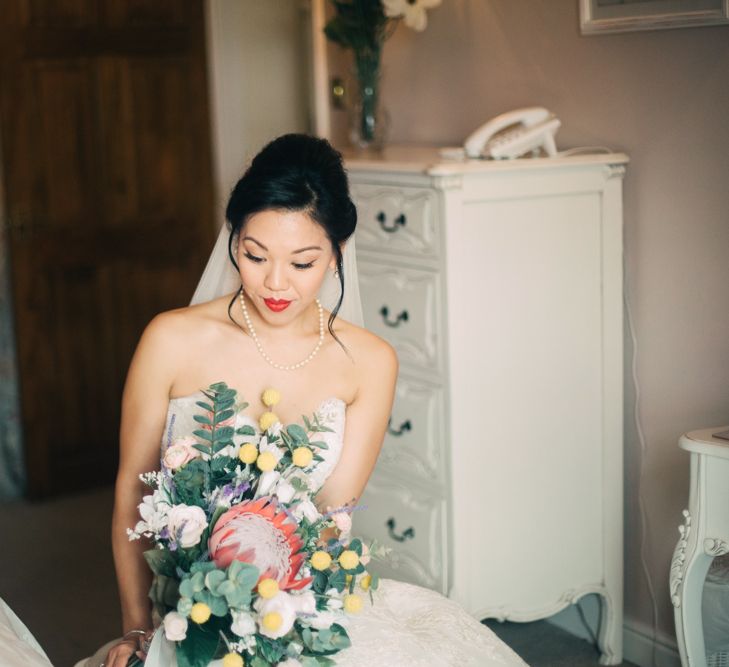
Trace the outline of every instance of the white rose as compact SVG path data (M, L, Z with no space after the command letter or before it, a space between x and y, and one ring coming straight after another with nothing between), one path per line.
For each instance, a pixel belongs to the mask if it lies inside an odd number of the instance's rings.
M231 613L233 617L233 621L231 625L231 631L241 637L253 634L256 630L256 625L253 617L251 614L244 612L231 610Z
M169 511L168 516L168 528L170 532L178 540L180 545L184 548L191 547L199 543L201 535L207 526L207 521L205 513L200 507L181 504L173 506Z
M302 663L293 657L289 657L284 661L277 663L277 667L301 667Z
M304 516L311 522L318 520L321 516L316 507L309 499L304 499L295 506L292 510L293 515L300 520Z
M187 619L176 611L171 611L164 617L163 624L166 638L170 641L181 641L185 639L188 626L188 622Z

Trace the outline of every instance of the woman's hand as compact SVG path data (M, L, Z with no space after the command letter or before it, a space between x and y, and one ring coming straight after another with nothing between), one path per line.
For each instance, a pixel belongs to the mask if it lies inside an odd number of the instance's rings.
M136 656L142 664L145 662L155 629L151 629L144 632L144 634L136 634L141 631L131 631L126 635L137 635L135 636L125 637L110 649L104 662L102 667L127 667L129 661L132 656Z
M120 641L110 649L103 663L103 667L127 667L130 658L134 655L138 655L138 644L136 639L133 638Z

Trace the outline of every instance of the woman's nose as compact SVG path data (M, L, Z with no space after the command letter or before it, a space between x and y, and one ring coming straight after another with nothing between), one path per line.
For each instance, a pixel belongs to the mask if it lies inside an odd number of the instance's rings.
M284 268L280 263L274 262L269 262L270 268L266 275L264 282L264 286L272 292L281 292L286 290L287 286L284 273Z

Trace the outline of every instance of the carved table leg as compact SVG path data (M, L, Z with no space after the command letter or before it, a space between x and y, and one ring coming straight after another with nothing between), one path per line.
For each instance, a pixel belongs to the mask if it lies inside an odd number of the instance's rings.
M679 529L681 536L676 546L671 566L671 578L670 585L672 602L674 606L675 625L682 667L706 667L706 659L702 617L702 598L704 582L713 558L704 552L703 540L699 540L697 535L691 535L691 517L688 511L684 510L684 523Z
M598 644L600 651L599 664L604 665L614 665L622 663L622 624L618 619L614 602L608 594L600 594L599 597L602 611L601 616L601 623L598 632Z

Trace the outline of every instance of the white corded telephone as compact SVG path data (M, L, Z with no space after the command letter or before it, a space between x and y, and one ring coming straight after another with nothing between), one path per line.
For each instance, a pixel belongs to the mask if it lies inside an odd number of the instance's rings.
M449 149L452 153L459 152L469 158L491 158L496 159L515 158L530 152L536 156L541 148L550 158L557 154L554 136L562 122L546 109L541 107L530 107L515 110L502 114L492 119L477 129L465 140L463 148L459 151Z

